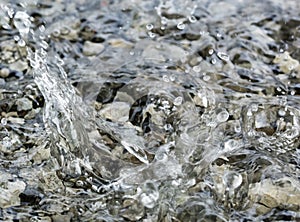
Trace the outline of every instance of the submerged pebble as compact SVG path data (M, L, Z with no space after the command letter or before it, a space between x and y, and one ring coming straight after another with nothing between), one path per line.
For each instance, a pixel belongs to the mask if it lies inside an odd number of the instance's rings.
M104 45L100 43L96 43L88 41L85 41L84 45L83 46L83 54L87 56L92 56L96 55L100 53L104 50Z

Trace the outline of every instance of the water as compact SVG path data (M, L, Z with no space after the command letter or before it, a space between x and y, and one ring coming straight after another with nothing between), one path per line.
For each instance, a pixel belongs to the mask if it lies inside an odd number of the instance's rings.
M2 80L0 95L1 120L0 129L0 172L0 219L6 221L227 221L299 221L300 200L299 147L300 128L299 91L299 51L300 31L299 2L275 0L263 2L229 1L134 1L96 1L89 3L77 1L54 1L46 3L30 1L20 3L4 1L0 6L0 54L0 76Z

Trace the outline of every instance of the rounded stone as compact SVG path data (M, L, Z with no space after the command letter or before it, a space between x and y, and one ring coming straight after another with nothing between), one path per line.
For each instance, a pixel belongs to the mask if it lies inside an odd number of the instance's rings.
M5 78L9 76L10 72L8 68L2 68L0 71L0 76L1 78Z
M87 56L93 56L98 54L102 52L104 48L104 45L100 43L96 43L88 41L85 41L84 45L83 46L83 54Z

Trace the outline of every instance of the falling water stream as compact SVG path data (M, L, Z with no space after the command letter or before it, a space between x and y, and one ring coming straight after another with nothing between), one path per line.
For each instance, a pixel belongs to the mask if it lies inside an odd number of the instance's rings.
M0 76L0 103L1 121L0 172L3 176L0 180L0 220L7 221L289 221L300 220L300 152L300 102L299 98L300 58L300 4L297 0L285 1L278 0L249 2L236 0L123 1L51 1L43 2L33 0L20 2L6 1L0 4L0 49L1 53Z

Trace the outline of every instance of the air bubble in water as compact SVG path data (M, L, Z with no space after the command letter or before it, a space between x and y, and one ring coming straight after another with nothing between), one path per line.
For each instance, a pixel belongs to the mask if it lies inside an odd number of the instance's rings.
M208 52L209 55L212 55L214 53L214 49L209 49Z
M21 36L27 36L25 35L29 32L31 23L30 18L30 17L27 13L22 11L19 11L15 14L14 19L14 23L15 27L19 30Z
M21 48L22 47L26 46L26 42L22 39L21 38L18 42L18 44Z
M164 17L162 17L161 20L161 24L166 25L167 23L167 19Z
M42 32L44 32L46 29L44 25L40 25L42 26L39 26L39 30Z
M208 75L204 75L203 78L204 81L209 81L210 80L210 76Z
M156 35L152 32L148 32L148 34L150 38L154 38L155 36Z
M221 60L225 61L229 61L229 57L226 53L222 52L218 52L217 55Z
M170 82L169 77L166 75L163 76L163 81L166 82Z
M180 30L183 30L185 28L185 24L182 22L181 22L177 24L177 28Z
M175 81L175 76L173 75L170 76L170 81L173 81L171 82Z
M55 38L56 37L60 36L60 30L56 29L52 32L52 34Z
M164 127L164 129L167 131L172 131L173 129L172 125L168 123L169 124L165 124Z
M241 174L240 174L236 172L227 172L223 177L223 183L225 184L226 188L229 192L229 194L233 194L235 189L239 187L242 184L243 180Z
M281 116L285 116L286 114L285 110L281 109L278 111L278 115Z
M195 23L197 21L196 17L192 15L193 16L189 16L188 18L191 23Z
M234 150L239 147L239 143L238 141L234 139L231 139L227 141L224 143L224 152L229 152Z
M236 124L234 128L234 130L236 133L240 133L241 132L241 128L240 124Z
M174 105L177 106L181 105L183 100L183 98L181 97L176 97L174 101Z
M219 113L218 111L217 118L218 123L219 122L223 122L227 121L229 117L229 113L224 109L222 109Z
M6 118L2 118L1 121L1 123L4 127L7 123L7 119Z
M146 29L150 31L151 30L152 30L154 26L152 25L154 24L147 24L146 27Z
M201 70L201 67L199 66L193 66L193 71L198 72L202 71Z
M20 39L20 36L16 35L15 37L14 35L14 40L17 41L21 40Z

